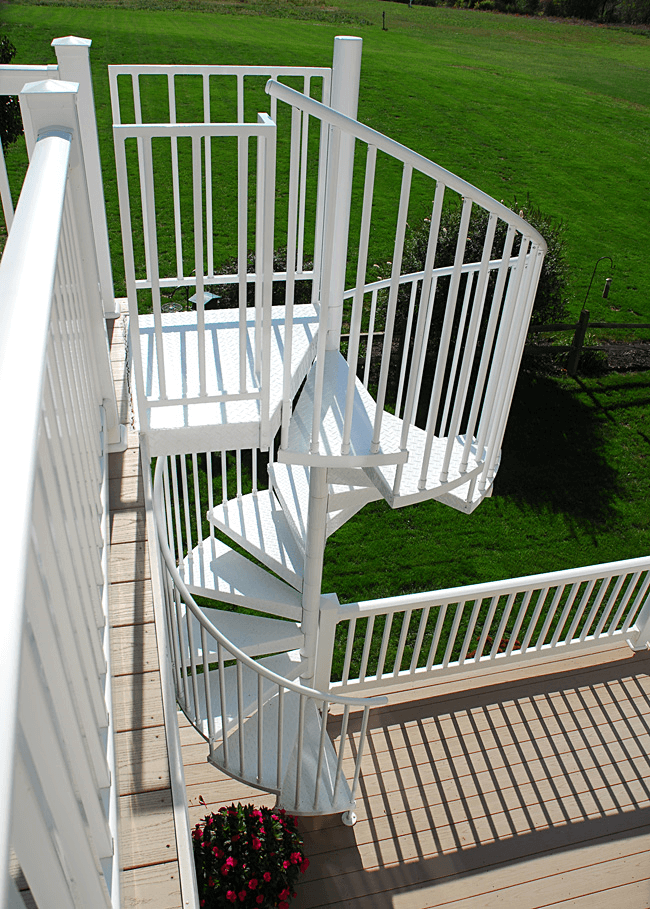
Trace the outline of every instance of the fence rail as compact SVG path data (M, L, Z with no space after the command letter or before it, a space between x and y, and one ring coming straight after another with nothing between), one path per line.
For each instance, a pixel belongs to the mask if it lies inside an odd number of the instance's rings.
M319 684L324 687L330 674L332 691L367 691L389 685L410 684L431 677L488 668L498 664L547 656L555 650L563 651L626 641L635 649L643 649L650 643L650 557L475 585L332 607L323 613L319 641Z
M4 598L0 631L4 651L0 667L0 907L22 905L9 869L10 853L14 856L39 909L81 909L120 906L117 842L117 794L108 663L108 626L106 585L108 428L117 419L96 260L91 247L93 234L83 155L73 155L79 134L76 110L76 87L62 82L30 84L20 95L31 160L0 268L0 418L8 438L0 450L0 468L5 481L0 537Z

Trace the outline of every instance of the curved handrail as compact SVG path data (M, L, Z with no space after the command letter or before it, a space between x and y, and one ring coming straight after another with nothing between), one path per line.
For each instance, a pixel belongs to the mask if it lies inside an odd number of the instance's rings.
M164 512L162 499L163 495L162 480L162 466L166 458L158 458L155 469L154 482L154 512L159 546L163 559L175 586L179 591L186 605L203 628L221 644L235 659L270 681L287 689L319 701L357 707L381 706L389 701L385 696L363 698L332 696L328 693L319 691L284 678L263 666L243 652L212 624L197 605L178 571L166 538L166 529L161 522L161 516Z
M547 245L542 235L521 216L473 185L414 151L360 122L356 121L321 103L305 96L283 84L271 79L266 84L265 91L273 97L277 98L348 133L353 133L355 137L400 160L462 195L471 197L480 206L497 215L505 222L521 232L546 254Z
M416 272L402 274L397 278L400 285L422 280L427 276L434 278L447 277L452 275L455 267L453 264L448 266L444 266L428 271L424 269ZM367 282L363 287L364 294L377 290L389 289L393 279L389 277ZM464 274L479 270L481 266L480 262L465 263L461 264L461 273ZM503 259L494 259L488 263L488 270L496 270L503 264ZM357 292L357 287L352 287L344 291L343 298L348 299L354 297ZM518 256L511 256L508 261L509 265L514 266L517 262Z

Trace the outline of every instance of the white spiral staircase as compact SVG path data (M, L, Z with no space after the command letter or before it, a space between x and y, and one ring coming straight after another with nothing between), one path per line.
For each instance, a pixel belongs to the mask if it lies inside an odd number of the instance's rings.
M544 241L521 217L445 170L354 120L356 101L345 103L345 87L359 82L360 40L338 39L332 84L327 70L305 70L303 94L278 83L279 70L267 86L272 108L255 122L180 124L170 88L170 124L144 125L135 88L135 124L114 126L130 315L134 386L140 428L156 461L154 490L160 546L166 568L165 594L179 704L209 744L209 760L230 775L278 795L280 805L300 814L342 813L351 822L369 707L384 700L342 697L328 690L331 653L323 652L322 618L336 597L321 592L325 539L370 501L384 498L392 508L434 498L470 513L491 490L545 248ZM214 274L212 150L223 136L237 136L240 185L237 274ZM389 279L368 280L376 178L386 161L402 170ZM170 148L177 275L161 278L157 139ZM414 181L431 183L426 257L422 271L408 273L402 265ZM459 200L460 225L453 263L437 262L441 216L450 196ZM257 145L255 271L248 265L248 143ZM276 196L287 202L286 271L273 272L273 252L278 244ZM187 139L192 146L193 192L189 223L180 176L179 145ZM195 311L166 312L162 296L176 287L194 289ZM468 238L477 211L487 217L480 258L465 262ZM237 308L209 309L210 287L237 286ZM283 146L288 157L286 194L276 192L276 156ZM287 104L292 124L284 146L278 140L276 121ZM194 273L183 264L185 234L194 239ZM130 77L156 70L172 81L184 71L171 67L139 68ZM322 104L308 96L316 72L323 79ZM311 286L311 303L294 302L300 280ZM202 72L209 111L209 78L221 68L193 67ZM111 73L114 111L121 68ZM317 168L312 167L314 127L318 137ZM139 316L138 303L145 298L153 314ZM307 267L303 250L313 247L315 265ZM308 236L309 192L316 212ZM129 177L138 167L140 200ZM145 251L139 267L136 242ZM280 283L282 304L272 290Z

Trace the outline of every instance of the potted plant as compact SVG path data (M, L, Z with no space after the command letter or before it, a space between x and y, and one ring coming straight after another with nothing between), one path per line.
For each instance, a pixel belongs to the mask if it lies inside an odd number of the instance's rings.
M300 872L305 872L310 863L303 853L303 842L298 832L295 818L281 809L257 808L253 805L233 804L207 816L192 831L195 863L200 906L206 909L228 909L235 906L247 909L288 909L290 898L295 897L294 886Z

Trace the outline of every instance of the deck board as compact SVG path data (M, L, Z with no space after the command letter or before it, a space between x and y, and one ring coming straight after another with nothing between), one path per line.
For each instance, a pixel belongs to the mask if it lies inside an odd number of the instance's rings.
M353 906L357 909L431 909L435 906L468 909L541 909L546 906L646 909L650 906L650 865L646 858L650 840L650 654L634 654L624 645L527 666L499 667L491 673L454 679L433 681L416 700L412 691L391 693L389 704L372 712L357 803L358 823L350 830L336 817L299 820L311 866L299 885L293 909ZM230 780L206 762L207 746L181 715L180 724L191 822L233 800L273 804L273 798ZM348 734L351 754L355 753L359 721L352 715ZM331 734L337 735L337 716L331 717Z
M109 562L109 612L111 627L111 658L114 725L120 811L120 844L122 903L124 909L139 909L149 906L159 909L179 909L183 906L176 847L176 833L171 798L169 762L163 722L162 699L156 640L140 459L137 434L128 432L126 452L109 456L109 492L110 502L109 529L111 544ZM111 329L113 341L111 356L119 400L120 421L130 421L128 391L124 377L125 357L123 319Z

